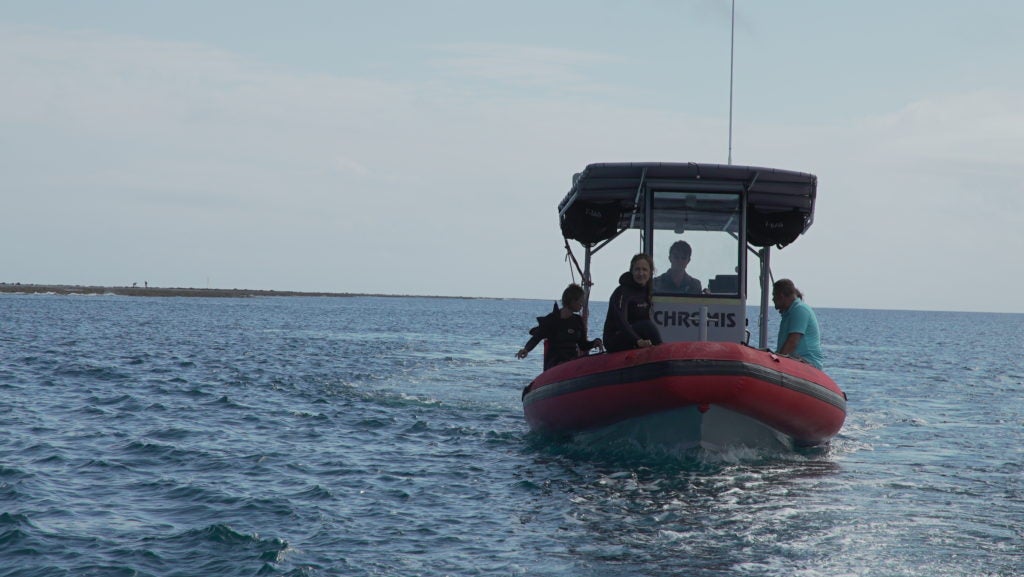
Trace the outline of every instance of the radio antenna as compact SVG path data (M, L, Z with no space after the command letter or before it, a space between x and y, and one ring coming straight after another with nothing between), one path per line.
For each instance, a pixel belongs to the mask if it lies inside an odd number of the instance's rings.
M732 165L732 149L733 117L733 88L735 40L735 0L732 0L731 29L730 64L729 106L728 146L728 164Z

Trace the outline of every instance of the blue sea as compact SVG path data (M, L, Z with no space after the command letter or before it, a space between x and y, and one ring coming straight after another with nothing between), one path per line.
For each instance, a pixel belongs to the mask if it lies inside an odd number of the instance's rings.
M522 416L521 390L540 370L539 350L523 361L514 359L536 317L550 311L551 302L420 298L139 298L112 296L0 295L0 576L517 576L1020 576L1024 565L1024 315L819 309L828 372L849 394L849 414L843 430L826 450L792 452L735 448L712 452L548 439L530 434ZM604 310L596 310L591 326L600 327Z

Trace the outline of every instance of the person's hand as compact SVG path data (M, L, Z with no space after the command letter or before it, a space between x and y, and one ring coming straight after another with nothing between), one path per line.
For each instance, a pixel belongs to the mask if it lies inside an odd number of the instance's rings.
M604 347L602 339L599 338L594 340L594 347L598 349L600 351L604 351Z
M646 348L652 346L651 340L647 339L638 339L637 342L637 347L640 348Z
M516 354L517 359L523 359L527 357L529 351L528 351L524 348L520 349Z

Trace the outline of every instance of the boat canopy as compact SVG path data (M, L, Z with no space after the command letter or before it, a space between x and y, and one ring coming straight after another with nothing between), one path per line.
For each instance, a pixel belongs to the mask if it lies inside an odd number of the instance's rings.
M589 165L581 172L574 175L572 188L558 206L563 236L589 246L612 238L628 228L645 229L644 195L649 191L665 191L682 194L675 195L683 205L688 202L687 193L693 194L691 202L707 201L708 193L741 194L746 203L747 242L754 246L776 246L781 248L791 243L812 225L817 182L816 175L770 168L730 165L691 163L600 163ZM658 220L658 213L651 217Z

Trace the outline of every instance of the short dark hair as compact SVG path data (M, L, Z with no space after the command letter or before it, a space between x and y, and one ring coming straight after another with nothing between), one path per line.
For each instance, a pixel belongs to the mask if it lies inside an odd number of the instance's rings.
M688 259L692 256L692 248L687 241L679 240L672 244L669 250L670 257L673 255L681 256Z
M784 296L795 296L798 298L803 299L803 294L795 286L792 280L788 279L780 279L773 284L773 294L780 294Z
M561 299L563 305L567 306L570 302L575 302L583 298L585 293L583 288L579 285L574 283L571 284L563 291Z

